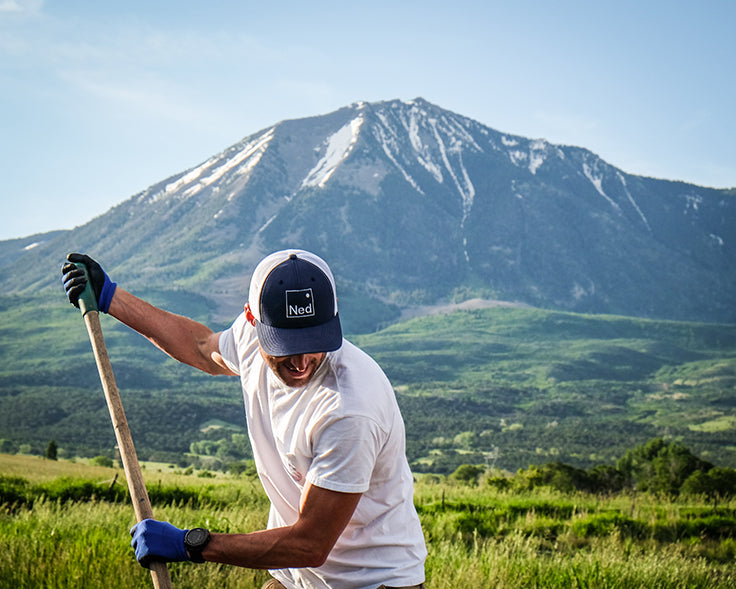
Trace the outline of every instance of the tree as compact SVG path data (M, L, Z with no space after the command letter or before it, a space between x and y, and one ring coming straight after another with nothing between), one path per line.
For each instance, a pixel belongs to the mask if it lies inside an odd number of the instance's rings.
M661 450L653 462L655 477L651 486L651 490L668 494L677 494L687 478L697 471L708 471L714 466L702 460L692 454L689 450L680 444L674 443Z
M736 495L736 470L728 468L714 467L706 472L700 471L696 471L688 477L681 487L683 493L695 495L699 494L706 495L714 501L714 510L719 500L728 498Z
M49 443L46 449L46 453L45 455L47 459L53 460L57 460L58 448L56 441L52 439Z
M586 471L562 463L558 462L547 463L540 468L544 483L558 490L565 492L569 492L575 490L580 490L589 491L591 487L589 475Z
M684 446L676 442L667 442L659 437L645 444L628 451L618 462L617 467L627 485L638 490L664 493L669 494L677 494L687 478L697 471L708 472L713 465L696 457Z
M462 464L451 475L452 478L460 482L471 485L476 484L480 475L484 472L484 467L467 464Z
M658 438L629 450L617 463L617 469L622 475L627 486L641 488L642 483L645 485L651 477L651 462L658 453L665 445L664 439Z
M623 477L618 469L610 465L597 465L589 470L589 478L592 490L599 493L606 492L618 492L624 487Z

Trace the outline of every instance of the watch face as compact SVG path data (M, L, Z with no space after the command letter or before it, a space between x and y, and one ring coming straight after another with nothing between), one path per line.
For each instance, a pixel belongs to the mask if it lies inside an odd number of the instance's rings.
M198 547L202 546L206 542L209 537L209 533L208 530L201 528L195 528L190 530L189 530L185 536L185 542L188 546L193 547Z

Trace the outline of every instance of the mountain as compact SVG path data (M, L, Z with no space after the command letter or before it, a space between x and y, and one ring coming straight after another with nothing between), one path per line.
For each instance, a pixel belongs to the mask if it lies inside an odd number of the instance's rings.
M84 251L97 258L116 281L133 292L143 289L196 293L218 307L222 317L233 317L242 306L251 269L265 253L285 247L301 247L321 254L336 272L340 297L355 318L355 330L374 329L373 314L381 321L397 319L400 309L480 298L509 301L552 309L713 322L736 322L736 189L718 189L632 175L613 167L588 150L503 133L422 100L354 104L327 115L284 121L259 131L195 167L163 180L92 220L80 218L80 226L68 231L1 243L0 282L4 292L21 293L59 287L59 267L67 251Z
M352 105L326 115L281 122L248 137L197 166L170 177L72 229L0 242L0 451L43 451L51 438L67 456L111 453L114 439L83 321L63 296L59 270L67 251L83 251L98 259L121 286L165 308L222 329L242 310L251 270L263 254L285 247L304 247L323 255L335 272L345 333L380 362L394 384L407 426L407 449L415 469L449 473L461 463L489 462L513 470L553 459L588 467L598 461L609 463L628 449L658 436L677 438L717 465L736 465L734 394L736 379L736 192L631 175L610 165L588 150L510 135L418 99ZM102 315L103 330L130 425L142 456L177 462L189 451L204 459L247 457L241 394L236 380L210 377L168 358L114 319Z

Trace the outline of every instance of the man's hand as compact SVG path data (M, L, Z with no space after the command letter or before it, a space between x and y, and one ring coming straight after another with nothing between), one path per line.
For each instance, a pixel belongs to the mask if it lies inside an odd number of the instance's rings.
M62 275L64 286L68 299L75 307L79 308L79 298L88 283L83 271L75 265L75 262L82 263L86 266L91 285L100 311L107 313L117 285L111 281L109 277L98 263L87 255L75 253L70 253L67 257L68 263L62 267Z
M178 528L169 523L150 519L145 519L133 527L130 531L132 538L131 545L135 551L136 557L141 566L148 568L151 561L173 562L190 560L184 542L184 538L187 531Z

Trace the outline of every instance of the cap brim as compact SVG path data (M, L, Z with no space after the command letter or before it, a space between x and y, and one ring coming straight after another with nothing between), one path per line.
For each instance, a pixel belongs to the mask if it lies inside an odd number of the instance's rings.
M256 329L260 345L266 354L273 356L288 356L302 354L329 352L340 349L343 339L339 317L337 313L332 319L325 323L317 326L291 329L268 326L256 320Z

